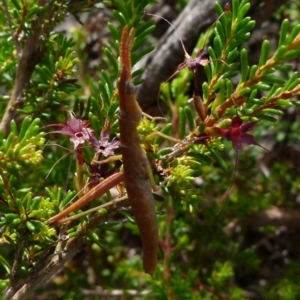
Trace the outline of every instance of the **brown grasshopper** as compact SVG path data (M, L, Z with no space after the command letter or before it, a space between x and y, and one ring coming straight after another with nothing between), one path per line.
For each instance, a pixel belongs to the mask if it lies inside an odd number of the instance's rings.
M156 269L158 248L158 230L156 217L155 206L150 180L151 169L146 155L140 144L140 137L137 130L137 126L142 118L142 111L135 97L135 91L131 76L131 49L134 37L134 29L130 29L126 25L122 33L120 54L121 58L122 68L118 85L120 104L120 112L119 119L121 148L124 172L124 176L125 186L132 209L140 234L143 246L143 266L146 273L152 275Z

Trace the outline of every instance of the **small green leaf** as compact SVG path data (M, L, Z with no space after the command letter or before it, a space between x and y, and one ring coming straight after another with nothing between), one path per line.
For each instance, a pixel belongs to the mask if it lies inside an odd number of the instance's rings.
M287 42L289 44L293 43L294 41L294 40L299 33L300 31L300 24L298 24L292 28L292 31L288 37Z
M95 115L99 118L102 116L101 106L102 106L99 100L99 103L95 97L91 97L92 108Z
M103 82L105 82L106 87L106 91L109 96L110 99L112 97L114 86L113 88L112 81L109 76L107 72L103 70L102 69L100 73L101 75L102 80L103 78Z
M225 171L227 170L227 166L226 163L220 155L213 147L207 146L208 149L212 155L216 160L224 172Z
M22 203L21 199L17 199L15 200L19 213L19 215L24 215L25 213L25 209Z
M239 53L240 52L235 49L234 49L228 53L227 58L227 63L231 63L231 62L235 61L239 54Z
M237 39L231 42L228 47L228 51L231 51L243 43L247 40L249 39L250 35L250 33L246 33L245 35L239 36L238 35Z
M283 89L283 91L289 91L293 89L299 84L300 80L298 77L298 72L294 72L293 74L289 76L289 80L288 81L285 85Z
M170 123L169 123L165 125L160 131L163 135L171 135L173 129L173 125ZM154 141L154 143L159 145L166 139L162 136L158 136Z
M109 95L107 91L107 86L105 82L101 81L99 83L99 88L101 93L100 94L101 98L105 104L105 105L109 106L110 104L110 99Z
M238 18L239 8L239 0L233 0L232 2L232 6L233 20L236 20Z
M119 68L118 63L115 56L112 53L106 46L104 49L104 52L107 57L113 68L115 73L118 74Z
M247 50L243 48L240 53L241 61L241 76L240 83L242 83L246 81L249 73L248 58L248 52Z
M274 60L276 61L280 59L285 55L286 51L286 46L284 45L282 45L278 48L277 49L274 55Z
M68 193L65 197L64 199L60 200L59 201L59 208L62 209L66 207L74 197L75 197L76 193L75 191L68 191ZM58 191L60 195L58 198L62 199L61 198L61 189L60 187Z
M256 114L255 116L260 119L266 120L272 122L277 122L277 118L275 118L269 115L265 114Z
M117 102L111 102L111 103L108 110L107 115L107 116L109 119L113 119L116 115L117 110L118 112L119 107Z
M31 123L31 118L27 116L28 117L25 117L22 123L19 135L19 141L22 141L23 137L24 139L25 134L29 127Z
M190 152L187 155L190 157L192 157L196 159L201 163L205 164L206 165L211 165L212 161L210 157L206 155L200 153Z
M112 14L116 20L120 21L119 22L122 26L126 26L128 23L128 22L124 16L120 11L113 10L112 13Z
M204 66L205 74L206 72L207 82L211 82L212 78L212 69L210 64L208 64ZM207 97L204 96L204 98L206 98L209 96L207 94ZM204 90L203 91L204 93ZM208 93L208 90L207 91Z
M15 121L16 120L11 120L10 125L10 129L11 133L9 133L13 136L18 136L18 130L17 125Z
M39 205L41 202L42 198L40 197L36 197L31 201L30 205L30 209L32 210L36 210L39 206Z
M253 79L256 74L257 69L258 69L257 65L252 65L250 69L249 78L249 80Z
M132 78L134 78L143 74L145 70L144 68L140 68L142 69L135 70L132 74Z
M144 25L146 24L147 26L148 27L143 26L145 29L141 31L139 27L139 29L136 33L136 41L138 41L140 39L144 40L145 37L146 39L149 35L150 34L154 31L156 27L153 23L153 21L151 21L152 24L147 23L142 24Z
M7 154L10 150L12 146L13 148L14 142L16 139L15 135L12 133L11 132L7 139L4 143L4 150ZM14 122L15 123L13 119L11 122L12 123Z
M111 23L109 22L108 21L107 26L109 29L111 33L113 38L117 41L121 40L120 39L120 34L119 30Z
M216 36L213 41L214 43L214 49L215 57L220 57L222 56L222 52L223 46L221 38L218 36ZM216 70L215 73L218 73L218 70Z
M173 150L173 147L165 147L157 151L157 155L158 157L162 157L169 154L173 152L174 148Z
M18 11L22 11L22 8L19 2L19 0L11 0L11 1L15 7Z
M1 255L0 256L0 264L2 264L5 269L8 275L9 273L10 275L11 266L7 260Z
M270 42L268 40L264 40L262 46L261 53L258 66L260 67L266 64L267 61L269 57L271 46Z
M17 226L21 224L23 222L21 218L15 218L12 223L13 223L13 225Z
M240 72L238 71L233 71L225 73L222 77L224 79L229 79L240 75Z
M135 220L132 216L132 215L128 213L129 212L123 210L119 210L119 213L123 215L127 220L128 221L132 224L136 224Z
M32 232L34 232L36 229L34 225L29 221L26 222L26 227Z
M255 26L255 21L254 21L250 19L252 18L248 17L244 19L243 20L242 22L238 24L236 31L236 35L243 35L252 31Z
M219 2L215 2L214 5L214 9L219 16L223 14L221 13L224 13L224 11L220 3Z
M32 211L29 215L28 213L28 218L34 218L38 217L38 218L42 217L43 213L44 213L43 209L39 209Z
M44 7L35 5L34 7L29 10L27 16L25 17L29 18L34 17L32 16L37 15L42 13L46 10L45 9Z
M134 53L133 58L133 62L134 64L140 60L141 60L141 58L145 56L147 54L153 51L155 48L154 46L150 46L137 53Z
M104 222L99 225L99 227L107 229L105 228L108 228L114 227L120 224L120 222L118 221L112 221L108 222Z
M227 93L226 98L229 99L233 93L233 85L231 81L229 80L227 80L226 83L226 89Z
M277 84L273 84L273 85L266 98L267 99L269 99L282 92L280 91L283 89L279 88L278 89L279 85Z
M282 100L278 100L276 103L276 105L281 106L288 107L292 107L293 105L294 104L290 101L283 99Z
M262 79L263 82L268 83L282 85L285 83L285 80L282 78L275 75L270 74L270 75L263 76Z
M204 82L202 86L203 94L203 99L206 100L208 99L209 93L209 87L207 82ZM206 72L206 69L205 70Z
M299 57L300 55L300 50L291 50L287 52L284 55L284 60L286 61L294 59Z
M239 96L245 96L251 92L251 89L249 87L245 87L247 88L243 88L241 91L240 89Z
M263 82L260 82L252 86L252 88L257 89L264 91L269 91L270 89L270 85L267 84Z
M281 27L279 37L278 47L284 46L286 39L288 35L288 31L290 27L290 25L288 19L284 19L281 25Z
M272 115L283 116L284 114L284 112L278 109L268 108L266 109L264 109L263 112L265 114Z
M194 118L193 113L190 107L189 106L185 106L187 107L184 107L185 114L186 116L190 131L192 131L195 127Z
M220 103L224 102L224 98L225 100L227 95L226 90L226 85L225 80L222 79L218 81L214 87L214 90L219 89L218 99L219 97L218 102Z
M42 222L38 220L32 220L30 221L31 223L35 228L35 230L41 230L45 228L45 224Z
M238 16L237 16L240 21L242 20L247 13L250 8L250 3L249 3L245 1L244 0L245 4L243 6L243 2L241 2L238 13Z
M118 11L116 12L119 12L127 23L129 23L129 22L131 18L131 12L127 7L126 5L127 3L123 1L119 0L114 0L116 5L118 6Z
M226 38L225 34L224 29L221 22L219 21L218 21L215 26L215 31L216 35L218 38L220 42L221 48L222 49L226 43Z
M51 66L53 67L53 69L51 72L50 68L49 68L46 66L42 66L42 69L41 67L42 72L47 79L47 82L51 80L52 79L55 72L55 65Z

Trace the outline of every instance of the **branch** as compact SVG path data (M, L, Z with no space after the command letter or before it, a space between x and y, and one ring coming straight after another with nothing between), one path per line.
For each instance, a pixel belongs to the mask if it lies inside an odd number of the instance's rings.
M257 229L263 226L277 226L275 227L285 226L295 231L299 231L300 227L300 212L296 210L291 210L274 207L268 210L259 212L250 216L246 216L240 219L235 219L226 226L224 230L226 234L232 234L234 230L238 225L244 228L250 227L253 229Z
M38 264L30 276L16 286L8 288L4 293L4 300L18 300L20 299L25 300L34 295L35 290L44 285L57 273L62 269L67 262L71 260L80 249L84 242L84 238L88 230L96 228L99 223L107 221L111 215L115 213L120 208L129 206L128 200L123 198L123 199L111 201L104 206L108 212L106 216L96 215L92 217L88 223L82 226L78 233L78 236L67 241L65 247L57 246L53 254L48 254L46 258L42 258L42 264Z

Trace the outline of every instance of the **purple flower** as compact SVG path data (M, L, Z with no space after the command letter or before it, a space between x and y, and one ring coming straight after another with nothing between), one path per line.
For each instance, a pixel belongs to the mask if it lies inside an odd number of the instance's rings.
M114 149L118 148L120 144L120 141L117 141L115 138L110 141L109 143L109 135L107 131L105 131L101 133L100 140L93 139L91 142L94 150L96 154L102 154L106 157L114 155Z
M74 145L74 149L75 149L80 145L85 143L86 142L90 142L94 137L92 128L88 128L89 124L89 120L84 122L82 120L78 119L70 112L70 120L67 122L63 124L53 124L48 126L54 126L63 127L59 130L53 132L56 133L60 133L65 135L70 136L70 140Z
M219 129L220 132L227 140L232 141L233 147L236 152L238 152L242 150L243 146L243 144L252 145L256 145L260 147L263 147L257 143L253 136L247 133L247 132L252 130L255 125L258 121L248 122L244 124L242 120L239 116L234 116L231 122L231 126L233 126L229 129Z
M198 70L200 66L204 66L208 64L209 62L209 61L206 57L205 59L206 53L207 52L203 49L200 49L197 54L196 57L192 57L190 56L186 53L185 55L187 59L185 62L181 63L178 67L178 71L180 71L186 67L187 66L190 71L194 73Z

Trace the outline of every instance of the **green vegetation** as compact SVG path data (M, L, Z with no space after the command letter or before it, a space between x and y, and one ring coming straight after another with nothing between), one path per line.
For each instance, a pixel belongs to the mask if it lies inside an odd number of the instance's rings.
M300 184L299 169L299 109L300 77L296 70L300 52L299 4L295 0L290 8L282 7L273 20L281 25L277 37L271 41L263 39L257 61L253 62L249 42L256 23L249 17L249 0L234 0L223 8L218 2L214 5L218 18L205 35L201 35L191 57L186 53L186 58L169 81L161 82L161 88L156 100L164 112L163 118L144 117L138 128L151 168L159 231L160 249L157 270L152 277L143 272L139 234L126 197L126 190L121 181L115 183L116 189L104 189L101 197L91 197L92 202L71 213L71 221L61 226L47 221L117 172L123 172L119 138L119 98L117 84L121 69L119 53L122 30L127 25L136 31L132 50L133 80L137 90L143 81L142 61L154 48L155 19L144 13L155 3L150 0L75 1L3 0L0 10L0 224L0 288L4 299L38 299L42 294L48 299L112 299L116 293L119 299L299 299L300 244L297 237L300 221L298 210ZM88 33L94 21L84 26L81 22L85 11L92 18L102 10L110 15L100 14L99 30L107 33L94 43L98 57L94 62ZM76 21L76 26L65 33L57 30L70 14ZM188 6L188 1L178 1L176 8ZM283 13L294 19L279 21ZM133 168L139 164L133 157ZM206 54L205 43L210 43Z

